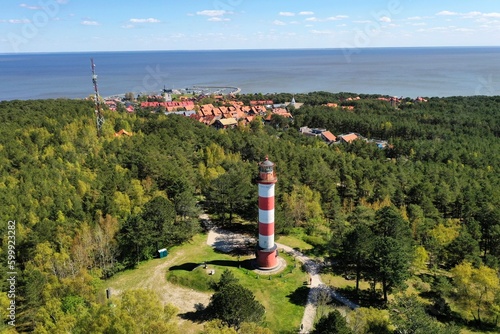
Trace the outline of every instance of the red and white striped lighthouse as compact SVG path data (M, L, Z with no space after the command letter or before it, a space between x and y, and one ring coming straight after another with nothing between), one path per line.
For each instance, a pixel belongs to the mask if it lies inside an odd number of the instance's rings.
M277 247L274 242L274 223L275 193L275 183L278 181L275 173L275 164L267 159L267 155L265 161L259 163L259 177L257 181L258 185L259 205L259 233L258 244L256 253L257 257L257 266L261 269L272 269L278 266L278 258Z

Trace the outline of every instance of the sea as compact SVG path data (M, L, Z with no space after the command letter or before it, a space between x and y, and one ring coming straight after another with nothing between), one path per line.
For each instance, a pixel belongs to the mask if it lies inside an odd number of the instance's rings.
M141 93L155 93L165 89L183 89L195 86L231 86L241 88L241 93L303 93L317 91L362 93L409 97L432 97L486 95L500 95L500 47L415 47L408 48L318 49L254 50L180 51L89 52L0 54L0 100L63 98L85 98L93 93L91 57L94 61L100 96L112 96L128 92Z

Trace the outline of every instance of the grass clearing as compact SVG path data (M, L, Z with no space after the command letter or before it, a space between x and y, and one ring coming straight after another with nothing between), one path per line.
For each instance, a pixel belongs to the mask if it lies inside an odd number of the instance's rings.
M299 249L301 252L304 251L310 250L314 247L297 237L292 235L284 235L282 236L278 236L277 242L286 245L295 249Z
M194 309L194 304L198 303L207 304L209 300L209 294L195 291L178 286L177 287L165 280L165 273L170 266L175 262L184 262L188 259L183 250L185 246L189 246L206 242L206 236L199 234L192 241L180 246L169 248L169 254L166 258L158 259L154 259L140 263L136 268L124 271L117 274L105 282L105 287L110 288L112 292L112 298L116 298L118 294L124 291L134 289L148 289L153 291L159 296L163 303L171 303L179 308L179 315ZM200 333L203 329L203 324L193 322L177 317L179 331L185 333Z
M281 251L280 255L287 263L287 268L280 273L272 275L258 275L252 270L250 265L255 256L240 256L239 261L237 256L218 252L206 244L207 234L198 234L191 241L182 245L170 248L168 256L162 259L155 259L141 263L134 269L128 270L117 274L106 282L106 286L117 292L140 288L152 289L161 295L166 287L161 283L165 277L169 283L184 289L188 288L205 293L212 293L212 282L218 282L222 273L226 269L230 269L242 285L253 292L257 300L263 304L266 310L265 319L265 326L276 333L294 331L300 327L309 288L306 284L309 276L302 271L299 263L294 267L294 259ZM180 324L180 328L187 333L194 333L202 331L203 325L184 320ZM300 244L300 240L287 237L286 242L293 242L301 248L308 245ZM209 275L209 270L214 270L214 275ZM203 262L207 263L207 269L204 268Z
M265 326L277 333L295 330L299 328L303 314L309 288L306 285L308 275L300 270L300 265L294 266L294 259L283 252L279 254L288 263L287 268L278 274L270 275L259 275L251 269L251 262L255 256L240 256L239 261L237 256L217 252L211 247L197 240L178 249L178 251L182 251L183 256L176 259L167 270L166 277L169 282L200 291L212 291L211 284L218 281L222 272L226 269L230 269L242 285L252 291L258 301L262 303L266 310L265 321ZM175 256L176 249L169 256ZM208 274L213 270L213 275ZM206 269L204 263L208 264Z
M182 250L185 245L173 247L168 250L169 254L166 258L158 259L160 258L153 259L139 263L135 268L123 271L116 274L104 283L116 290L122 291L140 288L144 283L145 277L145 273L150 273L160 266L164 265L166 262L171 261L174 256L181 262L186 256ZM189 242L184 245L198 244L206 240L206 236L201 234L196 236ZM152 287L147 287L156 290L154 286Z
M142 262L135 268L126 270L118 273L106 281L106 285L111 287L115 290L124 291L133 289L137 289L141 284L144 278L144 272L149 272L155 268L162 263L164 259L153 259L149 261Z
M334 275L330 273L326 273L320 275L323 282L326 284L335 288L345 288L349 287L351 288L355 288L356 282L354 279L350 280L348 280L341 276ZM368 282L361 280L359 284L360 291L361 290L366 290L370 288L370 284Z

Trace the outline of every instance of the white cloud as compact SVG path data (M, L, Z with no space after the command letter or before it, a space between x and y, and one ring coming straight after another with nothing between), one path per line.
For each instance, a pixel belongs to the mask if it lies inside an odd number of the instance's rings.
M280 17L281 16L285 16L290 17L295 16L295 13L289 12L279 12Z
M309 31L313 34L324 35L329 35L334 34L334 32L330 30L311 30Z
M100 24L96 21L85 20L81 22L82 25L91 26L99 26Z
M231 12L224 10L202 10L204 11L200 11L196 12L196 15L207 16L209 17L208 21L215 22L222 22L231 21L229 20L231 19L222 17L227 14L233 14L233 12Z
M482 15L485 17L492 18L500 18L500 13L498 12L494 12L490 13L486 13Z
M349 17L345 15L338 15L334 16L328 17L324 19L320 18L314 16L305 18L305 21L310 22L320 22L331 21L335 21L345 19Z
M221 22L230 21L230 19L226 18L216 17L212 17L208 19L208 21L215 22Z
M287 24L286 23L282 21L278 20L274 20L273 23L273 25L283 26Z
M215 17L216 16L222 16L228 13L227 11L223 10L202 10L204 11L199 11L195 13L198 15Z
M443 26L438 26L440 27L424 28L418 29L417 32L448 32L452 29L453 29L457 28L453 26L447 26L449 27Z
M392 21L390 17L386 16L382 16L384 17L380 17L380 19L378 19L382 22L389 23Z
M448 11L442 11L438 13L435 15L444 16L455 16L461 19L473 19L477 21L478 22L485 22L489 20L495 20L500 18L500 12L493 12L485 13L477 11L473 11L465 13L454 12Z
M302 11L298 13L300 14L298 15L310 16L314 15L314 12L310 11Z
M34 10L39 10L43 8L39 6L31 6L27 4L23 3L22 2L19 6L27 9Z
M129 20L129 22L134 23L157 23L161 22L160 20L153 18L140 19L136 18L133 18Z
M344 15L338 15L330 17L329 17L325 20L329 21L340 20L348 18L348 16Z
M123 29L130 29L135 28L135 26L131 24L129 24L121 26Z
M481 12L477 11L473 11L465 14L462 15L465 17L472 17L481 16L482 14Z
M445 16L452 16L459 15L459 13L445 10L446 11L442 11L436 14L436 15Z
M10 19L8 20L0 20L0 23L4 23L17 24L23 24L32 22L28 19Z

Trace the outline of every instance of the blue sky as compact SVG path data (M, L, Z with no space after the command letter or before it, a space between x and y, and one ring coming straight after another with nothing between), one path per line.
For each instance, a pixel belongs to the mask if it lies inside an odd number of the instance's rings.
M413 46L500 46L500 8L498 0L355 0L351 1L321 0L193 0L172 1L166 0L121 1L115 0L10 0L2 8L0 15L0 53L35 52L158 50L305 48L343 48Z

